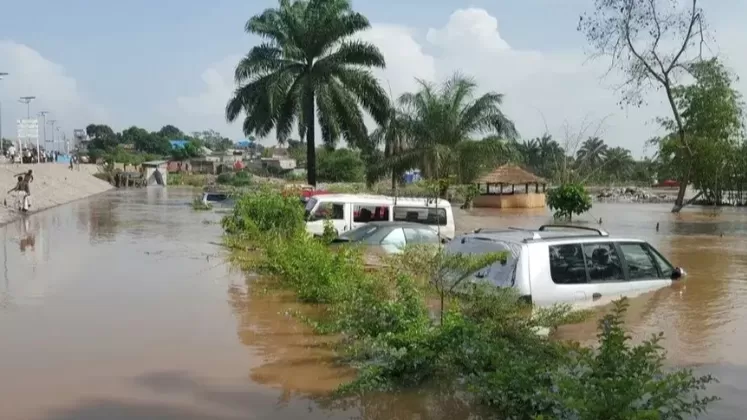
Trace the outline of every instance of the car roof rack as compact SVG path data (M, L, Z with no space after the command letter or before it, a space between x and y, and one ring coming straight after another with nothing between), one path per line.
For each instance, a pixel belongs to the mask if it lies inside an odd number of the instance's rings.
M539 231L547 231L551 228L568 229L572 229L589 231L596 232L600 236L604 237L609 236L608 232L602 229L583 226L570 225L560 224L549 224L540 226Z

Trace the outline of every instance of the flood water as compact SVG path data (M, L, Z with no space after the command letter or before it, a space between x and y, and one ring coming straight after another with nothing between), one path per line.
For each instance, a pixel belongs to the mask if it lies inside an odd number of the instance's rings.
M264 290L261 281L247 278L227 265L219 245L219 214L191 211L192 192L153 188L144 190L116 192L52 209L0 228L3 244L3 277L0 281L0 419L47 420L137 419L190 420L360 418L368 420L469 418L474 409L432 391L417 394L373 395L361 401L330 401L325 395L352 375L350 370L336 366L323 338L315 337L291 315L302 308L289 296ZM747 391L747 321L747 211L689 208L679 215L669 214L669 205L598 204L585 219L590 227L600 225L615 235L643 236L689 273L686 282L632 300L627 322L636 341L663 330L670 363L712 373L722 381L711 390L724 398L706 418L742 419L747 403L742 397ZM478 227L535 226L551 220L546 212L480 211L458 215L457 231ZM594 337L594 322L561 328L558 337L586 341Z

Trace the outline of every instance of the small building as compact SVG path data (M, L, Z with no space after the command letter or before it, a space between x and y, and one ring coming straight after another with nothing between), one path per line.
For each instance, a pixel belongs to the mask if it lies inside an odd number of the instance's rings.
M271 169L280 172L288 171L292 170L296 168L296 159L287 158L282 156L274 156L270 158L262 158L261 161L263 166L267 169Z
M546 204L545 192L547 181L513 164L506 164L483 176L476 181L481 194L474 198L473 207L506 208L544 208Z
M157 185L167 186L168 168L168 162L165 160L159 160L157 161L149 161L142 164L143 169L145 173L145 182L146 186Z

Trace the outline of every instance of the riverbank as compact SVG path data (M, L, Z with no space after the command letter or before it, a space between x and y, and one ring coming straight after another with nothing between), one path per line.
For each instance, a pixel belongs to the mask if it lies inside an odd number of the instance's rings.
M45 163L24 165L20 164L10 164L0 165L0 185L6 205L0 207L0 224L8 223L19 218L21 214L15 207L15 195L6 193L16 185L15 175L33 169L34 179L31 185L31 212L36 212L92 196L109 190L114 187L108 183L93 176L98 171L98 167L94 165L83 165L71 171L66 164Z

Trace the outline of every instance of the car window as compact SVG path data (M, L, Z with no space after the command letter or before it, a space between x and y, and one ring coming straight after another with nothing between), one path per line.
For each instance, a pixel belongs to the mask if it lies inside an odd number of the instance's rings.
M344 204L328 202L324 202L319 204L319 205L309 219L310 221L317 220L323 220L327 219L334 220L344 220Z
M625 276L622 267L621 261L613 243L588 243L583 245L584 252L586 259L586 265L588 272L590 281L598 282L613 281L625 281Z
M395 221L401 221L421 223L431 225L438 225L445 226L447 223L447 214L445 209L441 208L413 207L394 206L393 210L394 214L393 219Z
M650 245L647 246L649 250L656 261L661 271L662 278L671 278L674 271L674 268L669 261L668 261L654 248Z
M390 252L394 252L404 247L407 243L404 232L402 228L396 228L391 231L381 242L382 247L383 247Z
M439 238L436 232L431 229L425 228L404 228L404 233L407 240L408 245L413 244L436 244L440 243Z
M659 273L656 267L654 259L647 249L647 245L642 243L621 243L620 248L628 267L629 277L631 280L652 279L659 278Z
M582 248L580 244L565 244L561 245L549 246L551 278L555 284L578 284L587 282L587 277L586 268L584 262L584 256Z

